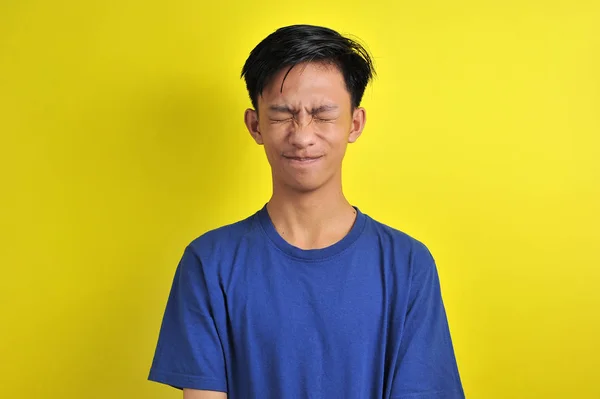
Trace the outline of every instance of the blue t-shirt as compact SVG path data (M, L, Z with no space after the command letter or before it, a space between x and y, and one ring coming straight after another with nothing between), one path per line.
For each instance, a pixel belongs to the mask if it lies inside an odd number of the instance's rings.
M351 231L340 241L323 249L304 250L287 243L276 230L265 207L246 219L205 233L188 245L176 270L166 308L150 373L148 379L178 388L188 388L228 392L228 399L457 399L464 397L449 330L434 259L422 243L404 233L376 221L356 208L357 216Z

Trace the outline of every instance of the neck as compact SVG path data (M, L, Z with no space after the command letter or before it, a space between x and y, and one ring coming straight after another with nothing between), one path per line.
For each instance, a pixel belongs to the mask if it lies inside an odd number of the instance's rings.
M351 230L356 218L356 211L343 195L341 184L336 187L324 187L309 193L292 192L274 187L273 195L267 204L268 213L277 231L286 241L295 246L304 249L318 249L332 245L342 239Z

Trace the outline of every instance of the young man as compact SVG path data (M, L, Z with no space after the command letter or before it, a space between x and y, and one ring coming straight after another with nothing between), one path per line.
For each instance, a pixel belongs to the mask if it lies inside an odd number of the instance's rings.
M365 125L365 110L359 106L364 90L374 73L369 55L359 44L327 28L303 25L282 28L269 35L251 53L242 71L254 109L246 110L245 123L254 140L264 148L272 170L273 193L267 204L247 219L203 234L187 247L179 264L167 304L149 379L183 389L185 399L229 398L286 399L456 399L464 397L448 327L435 262L425 245L405 234L372 219L348 202L342 191L341 168L347 144L357 141Z

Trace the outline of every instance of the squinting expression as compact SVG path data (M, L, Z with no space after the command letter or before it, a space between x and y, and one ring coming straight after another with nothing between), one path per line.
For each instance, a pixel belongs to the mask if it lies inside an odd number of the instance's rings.
M312 63L297 65L285 76L289 68L282 69L265 89L258 100L258 114L252 110L247 110L245 117L249 131L258 144L264 145L266 154L271 167L275 189L291 189L304 192L313 191L328 184L341 185L341 168L347 145L355 141L361 134L365 121L365 111L361 108L352 109L350 96L341 73L335 66Z

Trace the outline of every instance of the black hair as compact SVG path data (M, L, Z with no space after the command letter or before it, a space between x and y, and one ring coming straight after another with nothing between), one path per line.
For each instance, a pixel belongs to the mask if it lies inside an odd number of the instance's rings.
M346 87L351 97L352 107L356 109L360 104L366 87L375 74L373 62L367 50L355 40L345 37L333 30L325 27L310 25L293 25L280 28L265 38L252 50L243 67L241 77L245 79L248 92L254 109L258 111L258 98L272 79L282 68L289 67L288 73L297 64L305 62L319 62L333 65L337 67L343 75Z

